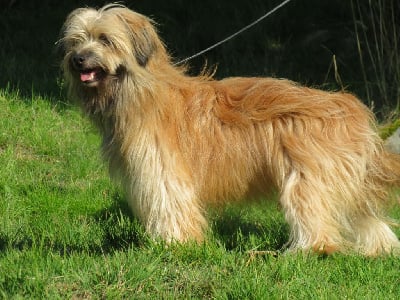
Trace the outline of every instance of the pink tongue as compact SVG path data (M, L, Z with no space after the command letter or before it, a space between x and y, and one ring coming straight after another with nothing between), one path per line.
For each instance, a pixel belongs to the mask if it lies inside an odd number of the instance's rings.
M87 73L82 73L80 74L80 78L82 82L91 81L95 79L95 73L96 72L92 71Z

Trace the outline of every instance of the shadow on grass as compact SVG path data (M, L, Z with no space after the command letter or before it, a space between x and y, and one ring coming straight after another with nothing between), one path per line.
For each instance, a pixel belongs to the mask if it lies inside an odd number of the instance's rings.
M62 256L68 256L81 253L96 255L110 254L116 251L124 251L130 248L138 248L145 247L153 243L138 220L132 214L127 202L119 193L111 194L112 200L109 206L93 213L88 215L80 213L76 215L70 215L64 220L62 214L50 216L53 220L43 223L39 222L33 217L30 224L24 223L21 227L6 234L0 234L0 251L14 250L19 251L30 250L56 253ZM284 221L282 216L277 210L258 206L249 208L233 205L223 210L211 211L209 221L211 225L212 234L207 238L206 243L220 243L229 251L246 251L254 249L261 250L281 250L288 238L288 227Z
M120 250L124 251L130 248L139 248L147 245L150 241L138 219L134 217L125 199L121 198L120 193L114 193L112 204L108 207L101 210L90 216L91 222L98 231L88 237L83 243L79 243L79 240L72 244L61 244L56 247L53 247L56 252L58 250L61 255L69 255L73 253L82 252L98 255L105 254L109 254Z
M3 234L1 234L0 237L0 252L2 252L7 248L8 240L7 236L6 236Z
M145 245L149 240L143 228L138 219L134 217L125 199L122 199L119 194L115 195L111 206L98 212L94 217L97 223L101 226L104 231L103 241L101 249L102 252L110 252L131 247L139 247Z
M213 224L212 228L214 237L221 242L227 250L249 250L253 249L262 250L269 250L274 251L283 249L289 237L289 228L280 212L274 208L261 206L251 207L245 207L241 206L233 206L226 209L216 217L213 217Z
M288 239L289 233L289 229L281 214L277 210L258 206L252 208L248 214L244 215L242 212L243 206L233 206L219 212L218 215L211 213L209 223L211 224L212 236L207 242L210 243L218 242L224 245L227 250L249 250L257 246L264 249L273 250L279 250L283 248ZM144 232L144 228L140 223L132 214L126 200L116 194L112 206L98 213L95 218L104 230L104 238L102 246L102 252L111 252L117 250L125 249L129 247L141 247L151 242L149 236ZM263 217L261 220L257 218L260 213Z
M18 227L5 233L0 233L0 252L11 251L29 251L50 252L58 254L62 256L68 256L78 253L86 253L95 255L99 255L111 253L115 251L131 248L141 247L150 241L149 240L138 220L133 217L127 204L117 192L112 196L113 200L110 206L94 213L85 215L86 212L64 216L63 213L47 215L50 220L42 222L43 216L35 217L37 212L31 212L32 216L30 221L22 224ZM46 212L39 212L41 214L46 214Z

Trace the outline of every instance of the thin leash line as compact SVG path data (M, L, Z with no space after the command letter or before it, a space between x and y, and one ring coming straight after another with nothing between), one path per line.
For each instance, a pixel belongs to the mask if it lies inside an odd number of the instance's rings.
M179 65L190 60L199 56L217 47L233 38L247 30L263 20L291 1L293 0L286 0L284 1L262 16L246 26L222 40L197 53L178 62L173 65Z

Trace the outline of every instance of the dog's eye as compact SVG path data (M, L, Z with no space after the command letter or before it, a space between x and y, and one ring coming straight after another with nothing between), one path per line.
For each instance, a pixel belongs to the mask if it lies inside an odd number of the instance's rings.
M73 48L77 46L80 42L79 38L73 37L69 37L71 38L67 38L63 41L65 41L65 45L70 48Z
M109 45L111 44L110 39L109 41L108 37L104 34L103 33L99 35L99 39L103 44L108 46Z

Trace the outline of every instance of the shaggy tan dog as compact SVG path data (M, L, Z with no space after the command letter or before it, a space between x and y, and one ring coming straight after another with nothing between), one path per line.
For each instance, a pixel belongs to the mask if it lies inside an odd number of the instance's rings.
M117 5L109 5L97 10L90 8L77 9L69 15L63 27L60 43L64 52L63 68L71 97L78 99L84 111L98 128L103 138L102 151L112 175L121 181L134 214L139 218L150 235L170 241L201 240L206 226L204 208L206 204L258 197L273 189L280 191L280 202L290 227L290 244L293 249L311 249L323 253L355 251L368 255L387 253L399 247L399 240L389 227L383 210L388 201L388 188L400 182L400 158L385 151L374 127L373 114L351 94L326 92L301 86L289 81L270 78L231 78L215 81L205 76L193 77L186 76L183 69L174 66L151 21L147 17Z

